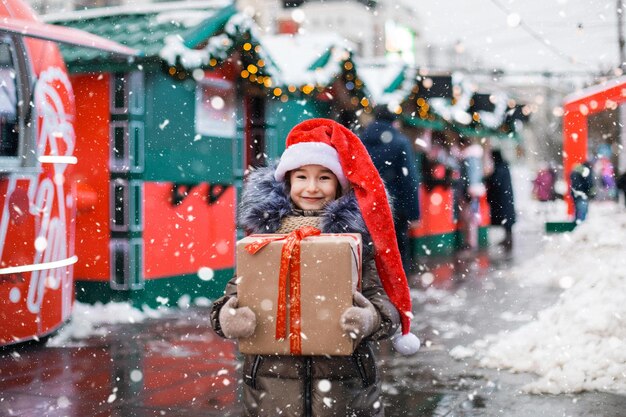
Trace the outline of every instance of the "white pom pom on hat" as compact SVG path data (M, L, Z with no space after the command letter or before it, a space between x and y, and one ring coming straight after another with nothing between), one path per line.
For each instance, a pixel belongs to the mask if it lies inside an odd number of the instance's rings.
M393 345L396 351L404 355L411 355L415 353L419 350L421 343L419 339L415 334L411 333L405 334L399 334L393 338Z

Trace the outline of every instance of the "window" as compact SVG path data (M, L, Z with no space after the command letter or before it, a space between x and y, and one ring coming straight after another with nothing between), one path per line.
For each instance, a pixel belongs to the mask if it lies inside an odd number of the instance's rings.
M196 93L195 124L196 132L204 136L230 138L234 138L236 134L236 121L234 116L235 110L235 92L234 85L230 82L222 80L206 78L197 83Z
M1 43L0 46L0 156L18 157L19 137L17 125L17 97L16 74L10 45L6 43Z
M127 74L129 82L129 89L128 93L130 104L130 113L136 115L140 115L144 113L144 97L145 99L143 72L135 71Z
M128 129L128 122L124 121L111 122L110 130L111 129L110 138L111 136L110 157L110 168L112 172L126 172L129 168L129 152Z
M110 227L112 232L129 232L129 219L130 215L129 210L129 185L127 180L117 179L111 182L111 212Z
M36 164L36 160L33 156L34 136L30 142L25 143L26 133L19 127L24 125L22 121L26 114L23 106L17 106L21 102L29 102L22 99L23 95L28 94L25 90L30 91L28 74L18 69L26 67L22 44L8 36L0 36L0 171L11 171ZM32 134L32 129L27 130Z
M131 165L131 172L143 172L144 166L144 123L140 121L130 121L130 138L129 136L130 143L129 147L130 149L130 153L129 157Z
M111 98L111 114L128 114L128 84L126 74L122 73L115 73L111 85L112 91Z
M111 266L110 285L113 290L136 290L144 288L143 269L143 244L142 239L131 239L130 242L125 239L112 239L110 244Z

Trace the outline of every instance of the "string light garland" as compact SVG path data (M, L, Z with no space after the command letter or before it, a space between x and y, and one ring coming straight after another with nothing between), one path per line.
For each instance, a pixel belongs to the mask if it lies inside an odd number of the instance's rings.
M369 114L374 104L364 82L359 78L352 52L344 48L334 47L329 50L329 59L321 65L302 74L302 85L284 82L280 70L273 62L270 55L264 48L251 18L241 13L236 13L227 22L222 33L210 37L202 48L192 49L185 46L184 41L179 35L165 38L165 45L159 55L166 63L166 72L177 80L183 80L192 75L194 69L211 70L222 65L236 55L240 69L239 78L266 90L268 98L284 102L314 97L324 102L335 97L333 85L338 80L349 96L347 104L354 110L362 110ZM512 126L505 122L505 113L510 109L505 105L498 105L493 114L482 112L468 113L472 96L477 89L466 80L454 83L452 99L426 99L420 96L420 87L417 83L427 76L406 65L404 69L404 79L398 89L386 95L387 101L399 116L406 111L415 108L411 115L425 122L442 121L453 126L499 131L503 129L510 130Z
M311 96L316 92L323 95L332 85L336 79L340 79L350 93L352 102L363 108L370 107L369 100L365 99L364 83L358 77L351 51L340 48L331 51L331 58L322 66L311 71L310 80L299 85L288 84L282 80L281 72L272 61L270 55L266 52L261 43L252 19L241 13L235 13L227 22L222 33L210 37L202 48L192 49L184 46L184 39L177 35L166 37L164 46L158 55L166 62L166 72L175 79L182 80L190 76L195 69L210 70L220 66L234 55L238 57L240 69L239 78L266 89L270 98L284 102L293 99L297 100Z

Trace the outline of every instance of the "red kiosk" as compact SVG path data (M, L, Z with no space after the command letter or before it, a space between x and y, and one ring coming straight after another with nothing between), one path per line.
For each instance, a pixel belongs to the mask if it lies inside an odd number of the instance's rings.
M51 41L85 46L124 55L135 55L136 51L84 32L40 23L30 8L20 0L4 0L0 6L0 145L0 346L21 342L45 336L55 330L69 317L74 297L74 266L78 259L75 250L76 186L74 167L77 163L75 125L75 96L63 61L57 45Z
M588 120L589 116L605 111L616 110L620 104L626 101L626 75L585 89L564 98L563 135L563 156L564 178L569 187L569 175L575 165L584 161L587 157L588 127ZM565 195L568 217L572 217L574 213L573 201L568 191Z

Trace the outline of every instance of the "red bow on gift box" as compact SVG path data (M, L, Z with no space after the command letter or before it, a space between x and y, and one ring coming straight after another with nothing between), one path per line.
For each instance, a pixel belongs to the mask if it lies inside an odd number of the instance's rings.
M301 278L300 266L301 242L304 238L311 236L317 236L321 234L320 230L311 226L305 226L283 236L262 236L256 241L245 246L246 250L251 254L255 254L270 243L276 241L285 240L281 254L281 261L279 273L279 282L275 339L285 339L287 332L287 277L290 276L289 283L290 316L289 328L290 352L297 355L301 353L301 300L300 296Z

